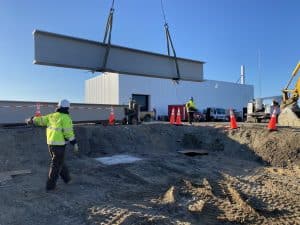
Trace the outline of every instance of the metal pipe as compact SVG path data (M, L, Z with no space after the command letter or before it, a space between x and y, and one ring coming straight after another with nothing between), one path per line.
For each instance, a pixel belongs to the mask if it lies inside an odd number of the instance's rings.
M245 66L243 65L241 65L241 71L240 84L245 84Z

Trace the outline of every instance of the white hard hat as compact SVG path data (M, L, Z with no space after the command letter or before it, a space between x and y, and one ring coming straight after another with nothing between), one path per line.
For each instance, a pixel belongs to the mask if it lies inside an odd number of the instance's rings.
M59 107L62 108L60 107L65 108L69 108L70 106L70 102L68 100L64 99L60 100L58 103L58 107Z

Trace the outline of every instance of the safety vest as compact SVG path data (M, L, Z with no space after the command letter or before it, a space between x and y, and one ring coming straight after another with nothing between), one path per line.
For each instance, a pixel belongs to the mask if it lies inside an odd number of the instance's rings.
M196 107L195 103L191 100L189 100L186 104L187 111L190 111L190 109L196 109Z
M46 132L47 140L47 144L50 145L57 145L61 146L66 144L67 142L65 141L73 141L75 138L72 121L71 117L67 114L62 113L58 112L54 112L56 113L49 114L45 116L38 117L34 117L33 120L34 124L38 126L47 126Z

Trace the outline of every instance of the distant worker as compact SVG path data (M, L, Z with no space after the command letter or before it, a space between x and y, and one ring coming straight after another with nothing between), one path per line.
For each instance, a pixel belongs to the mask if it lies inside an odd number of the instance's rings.
M139 120L140 111L140 107L136 101L135 99L131 98L129 99L128 108L129 109L125 108L125 114L127 118L127 123L129 124L133 124L137 125L140 121Z
M72 120L69 113L70 104L68 100L64 99L59 102L55 112L44 116L36 117L31 118L26 120L27 124L33 124L37 126L45 126L47 127L46 131L47 141L49 151L51 158L51 162L49 170L48 178L46 184L46 189L47 191L55 189L57 180L59 176L62 178L65 183L70 183L71 179L68 169L64 161L65 151L66 145L69 141L73 145L76 155L79 151L78 145L76 141L74 133Z
M274 99L272 101L272 105L275 107L279 107L279 103Z
M194 101L192 96L188 102L187 102L185 106L188 114L188 120L189 124L193 124L192 123L194 119L194 112L197 111L196 106L194 102Z
M153 108L153 116L154 120L157 120L157 113L156 108Z
M136 103L134 99L130 98L129 99L128 108L131 110L135 109L134 108L134 104Z
M278 102L274 99L272 101L273 112L275 110L277 122L278 122L278 117L280 113L280 106Z

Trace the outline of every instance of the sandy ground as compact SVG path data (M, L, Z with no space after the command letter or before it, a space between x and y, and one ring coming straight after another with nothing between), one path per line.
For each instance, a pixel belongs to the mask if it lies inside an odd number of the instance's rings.
M202 123L194 126L173 126L165 124L154 124L134 126L77 126L76 131L81 151L79 157L68 151L66 159L73 178L72 183L67 185L59 179L57 191L46 193L44 188L48 169L49 158L46 144L44 129L36 128L0 129L0 172L23 169L31 169L33 174L16 176L11 180L0 183L0 225L25 224L70 224L74 225L85 224L118 225L141 224L175 224L179 225L200 224L300 224L300 129L280 128L278 132L268 132L264 126L243 125L237 130L228 130L223 123L207 124ZM112 156L117 154L127 154L143 159L130 164L105 165L95 161L96 157ZM199 149L207 151L209 155L187 156L177 152L184 149Z

